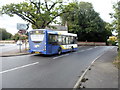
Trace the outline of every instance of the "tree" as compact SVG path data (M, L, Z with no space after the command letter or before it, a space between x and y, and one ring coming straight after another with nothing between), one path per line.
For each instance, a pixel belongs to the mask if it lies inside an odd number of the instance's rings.
M112 19L113 18L114 18L113 23L112 22L113 26L118 33L118 56L114 62L118 67L120 70L120 1L118 2L117 3L113 5L114 13L110 13Z
M12 34L6 31L6 29L2 28L0 28L0 40L4 40L11 39L12 35Z
M113 26L114 26L118 33L118 41L119 53L118 52L119 59L120 61L120 1L118 2L116 3L118 4L113 5L113 8L115 12L116 13L110 14L112 18L114 18L113 22Z
M106 25L104 21L100 18L99 13L95 12L91 3L85 2L74 2L69 4L74 4L74 9L70 12L61 16L63 25L67 20L69 32L77 33L78 35L78 40L81 41L101 41L99 42L107 41L108 32L110 31L106 31L105 26Z
M39 0L35 1L37 0L28 0L21 3L17 4L8 4L4 6L2 6L2 14L6 14L12 17L14 15L16 15L20 17L24 20L30 23L31 23L33 28L39 28L37 29L44 28L47 26L49 26L49 24L53 22L56 23L58 22L55 19L59 16L60 16L64 13L68 12L69 10L69 8L68 7L63 5L62 2L62 0L57 0L54 2L51 0L47 1L49 0L44 0L44 2L42 2Z
M12 36L12 39L16 41L21 40L23 41L27 39L29 37L26 35L24 35L17 33L16 34Z

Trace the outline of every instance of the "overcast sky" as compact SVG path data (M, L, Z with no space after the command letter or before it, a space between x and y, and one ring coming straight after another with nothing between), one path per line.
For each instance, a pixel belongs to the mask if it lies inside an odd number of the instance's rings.
M114 4L118 1L120 0L76 0L79 1L83 1L92 3L93 6L95 11L99 13L101 18L105 21L107 22L111 22L112 20L110 17L109 13L113 12L112 5L113 7L113 3ZM4 28L9 32L13 34L17 33L17 28L16 27L17 23L27 23L25 22L20 18L18 16L10 17L6 15L2 15L1 17L0 15L0 28ZM0 7L3 5L13 3L17 3L25 0L0 0ZM66 0L68 2L69 1L71 0ZM66 1L64 0L62 0L64 1Z

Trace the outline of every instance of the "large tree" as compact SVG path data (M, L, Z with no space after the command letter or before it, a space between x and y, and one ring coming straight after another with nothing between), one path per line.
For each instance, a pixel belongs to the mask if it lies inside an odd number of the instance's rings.
M105 28L106 23L100 18L99 13L95 12L95 10L93 8L92 4L87 2L74 2L70 4L74 4L74 9L70 12L61 16L63 25L67 21L69 32L74 32L78 34L78 40L83 41L102 41L100 42L108 40L107 39L108 34L109 30L108 32ZM109 35L110 34L112 33L109 33Z
M0 40L6 40L11 39L12 35L12 34L6 31L6 29L2 28L0 28Z
M118 33L118 41L119 45L118 43L119 49L119 54L118 52L119 58L120 61L120 1L118 2L116 3L118 4L113 5L113 10L114 8L115 13L111 14L112 18L114 18L113 23L114 28L115 28Z
M113 8L115 12L112 14L111 15L113 19L114 17L113 24L114 27L118 33L118 44L119 50L118 51L118 55L117 62L120 70L120 1L118 2L114 5L113 4Z
M68 7L64 5L63 4L62 0L54 0L56 1L49 0L45 0L42 2L39 0L29 0L22 2L18 4L8 4L4 6L2 6L2 14L6 14L10 16L16 15L20 17L24 20L30 23L31 23L33 28L46 28L44 27L49 26L49 24L53 22L55 23L58 22L54 19L56 19L56 17L60 16L64 13L68 12L69 11L69 7Z

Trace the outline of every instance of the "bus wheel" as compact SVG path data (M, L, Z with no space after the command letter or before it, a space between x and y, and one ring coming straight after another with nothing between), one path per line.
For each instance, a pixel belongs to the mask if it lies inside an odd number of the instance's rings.
M62 52L62 49L60 47L58 50L58 51L59 56Z
M71 52L75 51L74 50L73 45L71 48Z

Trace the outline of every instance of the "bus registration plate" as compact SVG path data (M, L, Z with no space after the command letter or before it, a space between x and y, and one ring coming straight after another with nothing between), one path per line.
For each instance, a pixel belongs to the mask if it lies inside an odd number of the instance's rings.
M41 52L36 52L34 53L39 54Z

